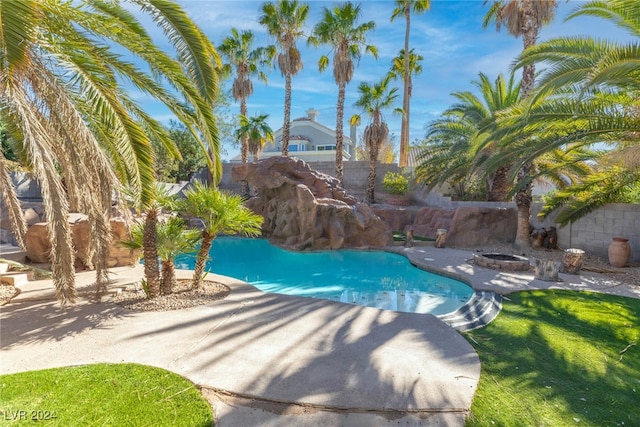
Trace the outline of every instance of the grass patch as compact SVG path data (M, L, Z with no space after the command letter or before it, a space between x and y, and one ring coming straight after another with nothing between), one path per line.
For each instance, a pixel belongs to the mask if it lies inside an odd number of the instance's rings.
M31 423L35 420L44 421L46 425L74 426L100 425L125 426L213 426L213 413L211 407L193 383L178 375L162 369L135 364L96 364L91 365L33 371L0 376L0 422L20 421Z
M640 300L601 294L563 291L532 291L510 295L498 317L485 328L464 334L480 354L482 372L478 389L472 405L472 414L465 426L625 426L638 425L640 416Z

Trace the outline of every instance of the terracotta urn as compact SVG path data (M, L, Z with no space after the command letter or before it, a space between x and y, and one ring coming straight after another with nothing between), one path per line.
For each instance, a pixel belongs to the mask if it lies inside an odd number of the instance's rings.
M626 266L628 262L630 255L631 249L629 244L628 239L620 237L613 237L612 241L608 248L608 254L609 262L612 267L621 268Z

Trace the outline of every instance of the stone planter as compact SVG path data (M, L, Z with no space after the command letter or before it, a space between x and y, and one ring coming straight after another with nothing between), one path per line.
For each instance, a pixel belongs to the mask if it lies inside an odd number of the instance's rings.
M628 239L620 237L613 237L612 241L609 245L608 250L608 254L609 262L612 267L621 268L626 266L628 262L630 255L631 249L629 244Z
M411 204L411 200L410 198L406 196L399 195L397 196L390 196L386 201L388 204L396 206L410 206Z
M562 263L562 271L566 273L573 274L578 274L583 264L585 256L585 252L583 250L570 248L565 250L564 253Z

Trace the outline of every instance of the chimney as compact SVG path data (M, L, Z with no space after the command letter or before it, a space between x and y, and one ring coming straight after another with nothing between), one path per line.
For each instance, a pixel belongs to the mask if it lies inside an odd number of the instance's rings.
M308 118L315 123L318 115L318 111L313 108L311 108L306 111L306 113L308 114Z

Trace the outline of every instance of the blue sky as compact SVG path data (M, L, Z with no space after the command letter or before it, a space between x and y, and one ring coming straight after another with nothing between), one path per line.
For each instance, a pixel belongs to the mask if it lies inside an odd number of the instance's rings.
M431 10L412 17L410 46L423 56L423 72L415 77L411 109L411 122L410 137L412 141L423 137L427 125L454 101L450 94L455 91L473 90L472 82L482 71L493 80L499 73L508 74L510 65L522 49L522 41L511 36L504 30L497 32L494 26L482 30L482 20L489 7L483 0L432 0ZM374 21L377 28L370 33L370 43L378 47L379 55L378 60L364 56L356 68L353 79L347 87L345 106L345 129L348 129L348 118L360 112L352 105L358 97L357 86L361 81L376 82L388 71L392 59L403 46L405 26L402 18L390 23L390 17L396 3L390 0L376 1L363 0L361 22ZM332 56L328 47L312 48L302 41L299 45L305 69L292 79L292 118L306 116L305 111L313 107L319 111L318 121L334 129L337 88L330 68L320 74L317 64L322 53ZM262 1L177 0L217 46L229 34L232 27L251 30L256 34L256 45L265 45L273 42L257 21ZM567 3L561 3L553 23L543 28L539 41L566 35L585 35L614 40L627 40L631 37L605 20L580 16L564 23L564 18L582 2L574 0ZM259 81L254 81L254 94L248 101L249 115L268 114L270 126L275 130L283 125L284 81L278 70L271 70L267 86ZM306 30L309 34L320 18L323 7L331 7L338 3L331 1L311 1ZM385 116L392 134L400 135L400 117L389 111ZM167 121L166 110L150 103L146 108L160 120ZM225 143L226 154L222 157L228 158L236 154L237 150ZM233 114L240 112L236 103L230 107ZM399 94L402 83L398 80ZM401 94L397 106L401 106Z

